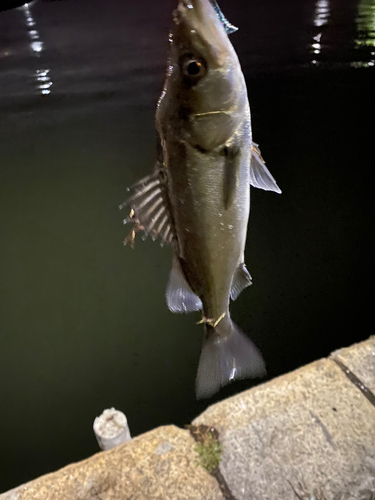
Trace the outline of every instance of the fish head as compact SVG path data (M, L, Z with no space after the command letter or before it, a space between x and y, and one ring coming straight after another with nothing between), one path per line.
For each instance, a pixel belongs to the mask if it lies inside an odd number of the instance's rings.
M210 151L227 142L233 135L244 118L247 107L247 93L246 86L237 55L214 8L209 0L179 0L178 6L174 14L174 23L170 38L170 52L169 65L163 93L159 103L156 116L158 129L162 131L167 127L184 140L201 149Z

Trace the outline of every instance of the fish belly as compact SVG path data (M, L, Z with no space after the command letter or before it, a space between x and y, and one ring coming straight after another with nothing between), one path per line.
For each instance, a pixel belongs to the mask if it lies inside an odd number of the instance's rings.
M225 197L228 179L224 159L218 154L204 154L180 142L177 148L179 152L174 159L169 156L169 188L177 236L180 257L185 275L192 289L202 299L205 317L215 318L227 311L232 280L238 265L242 262L245 244L250 203L249 175L248 160L245 156L237 174L234 197L230 206L226 206Z

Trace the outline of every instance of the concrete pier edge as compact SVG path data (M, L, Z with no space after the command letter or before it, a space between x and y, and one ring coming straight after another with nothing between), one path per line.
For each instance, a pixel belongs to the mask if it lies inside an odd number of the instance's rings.
M151 500L212 500L265 500L307 498L341 500L356 498L360 500L372 500L375 495L375 336L365 341L336 351L327 358L319 360L213 405L195 419L189 429L180 429L172 425L157 428L109 451L101 452L83 461L69 465L55 472L43 476L0 495L0 500ZM220 442L220 465L209 472L201 465L198 447L207 436Z

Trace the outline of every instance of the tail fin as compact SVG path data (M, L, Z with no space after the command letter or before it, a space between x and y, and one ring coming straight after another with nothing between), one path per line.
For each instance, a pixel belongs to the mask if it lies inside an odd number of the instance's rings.
M216 392L223 386L237 379L261 377L265 375L265 365L261 355L257 348L236 326L229 317L225 317L215 328L209 325L206 325L205 337L201 353L196 380L196 393L197 399L207 398L212 396Z

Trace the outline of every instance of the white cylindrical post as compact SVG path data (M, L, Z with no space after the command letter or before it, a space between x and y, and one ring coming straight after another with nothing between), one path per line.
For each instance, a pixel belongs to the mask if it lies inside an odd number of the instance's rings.
M109 409L106 409L100 416L96 418L93 425L93 429L100 448L104 451L109 450L119 445L131 440L130 433L126 417L123 413L113 408Z

